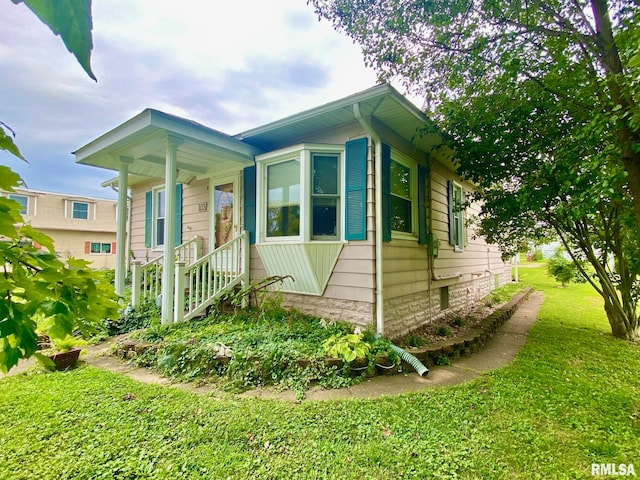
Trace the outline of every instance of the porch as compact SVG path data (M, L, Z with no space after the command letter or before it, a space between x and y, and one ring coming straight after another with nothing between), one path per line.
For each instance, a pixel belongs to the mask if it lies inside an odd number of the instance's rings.
M155 260L144 268L141 263L132 262L134 304L151 294L160 299L163 323L171 323L198 314L214 296L236 284L248 280L248 234L238 232L225 245L217 245L211 240L205 248L201 245L197 257L186 260L180 256L182 232L180 209L181 205L180 190L175 186L222 175L239 175L245 167L254 166L254 159L259 150L232 137L192 121L147 108L141 113L74 152L78 163L100 167L118 172L118 178L112 182L118 192L115 285L116 292L121 296L124 292L127 257L129 253L127 242L130 201L128 193L131 186L155 179L163 180L161 201L155 206L162 211L162 219L154 224L156 239L162 240L154 243ZM204 248L210 252L203 256L199 254ZM151 274L156 276L156 282L151 284Z
M239 284L243 284L249 282L249 234L245 230L241 234L205 255L201 255L201 237L196 237L176 247L174 258L174 305L171 320L175 323L191 319L201 314L221 296ZM145 302L152 302L162 298L164 278L164 256L162 255L144 263L138 260L133 260L131 271L132 306L136 307Z

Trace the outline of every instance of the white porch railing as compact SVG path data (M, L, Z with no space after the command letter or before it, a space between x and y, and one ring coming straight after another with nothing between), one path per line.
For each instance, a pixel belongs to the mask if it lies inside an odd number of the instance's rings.
M136 261L132 262L132 306L138 306L142 302L155 300L162 292L162 270L164 255L162 254L147 262L142 264ZM200 257L201 249L201 236L196 236L176 247L175 252L175 260L191 264Z
M246 231L203 257L188 265L183 262L176 262L175 297L174 322L191 319L203 311L225 292L249 277L249 235Z

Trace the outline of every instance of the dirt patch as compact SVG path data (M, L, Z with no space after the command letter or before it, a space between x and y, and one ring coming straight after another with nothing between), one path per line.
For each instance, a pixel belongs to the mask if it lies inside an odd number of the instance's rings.
M460 311L449 313L430 324L424 325L393 341L401 347L418 347L435 343L450 339L453 340L459 337L463 337L478 326L482 321L496 311L502 304L490 305L484 302L478 302Z

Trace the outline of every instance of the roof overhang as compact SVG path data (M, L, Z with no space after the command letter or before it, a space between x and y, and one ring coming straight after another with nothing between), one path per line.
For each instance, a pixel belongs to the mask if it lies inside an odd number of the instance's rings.
M198 123L152 109L147 109L74 152L77 163L118 171L121 163L121 159L129 159L128 172L137 179L164 178L168 137L182 141L177 150L178 181L187 182L195 177L211 175L216 172L233 171L254 164L254 155L262 153L260 149L245 143L231 136L204 126Z
M353 105L358 105L359 114L370 119L392 134L411 144L413 148L424 153L430 153L443 144L443 136L427 116L389 84L381 84L364 91L250 130L237 134L235 138L266 151L270 151L299 142L299 139L308 137L314 133L352 123L357 120Z

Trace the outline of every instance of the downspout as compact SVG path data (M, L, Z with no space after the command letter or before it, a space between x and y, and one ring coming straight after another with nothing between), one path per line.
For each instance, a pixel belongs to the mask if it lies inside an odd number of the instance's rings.
M375 287L376 309L376 332L380 335L384 335L383 285L382 251L383 247L382 232L383 228L382 223L382 145L380 136L376 133L370 122L365 119L362 115L358 103L353 104L353 112L355 117L375 144L374 171L375 233L375 257L376 283Z

